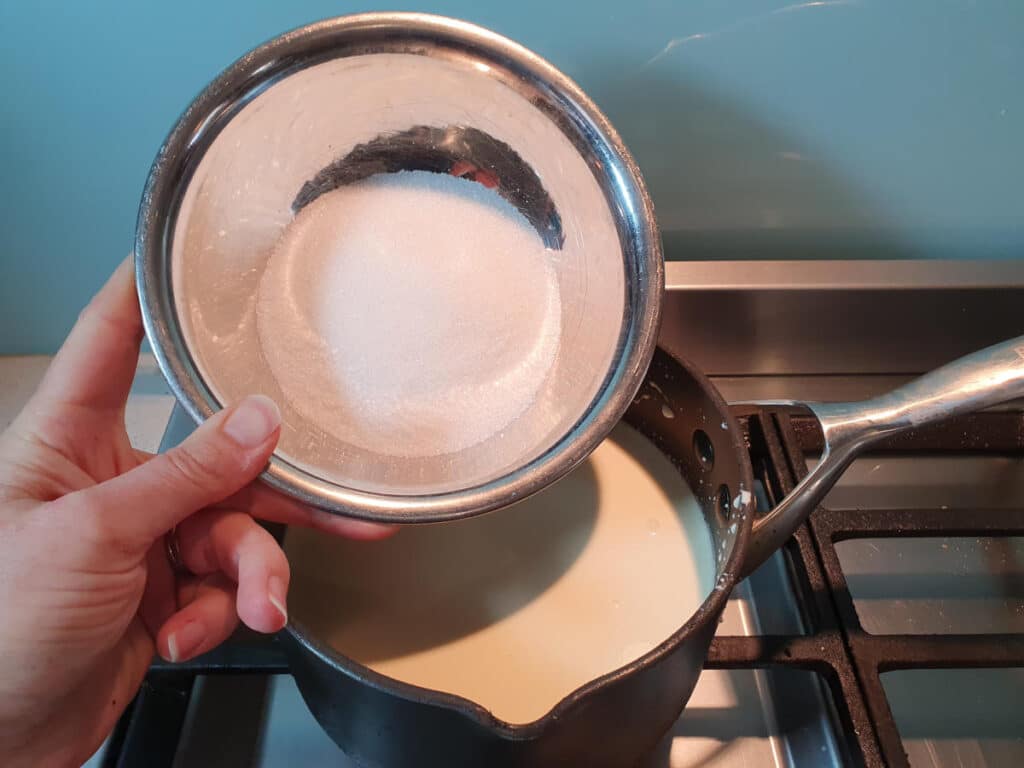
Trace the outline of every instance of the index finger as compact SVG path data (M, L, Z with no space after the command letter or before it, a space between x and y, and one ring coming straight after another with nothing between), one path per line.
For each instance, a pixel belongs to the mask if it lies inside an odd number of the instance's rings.
M67 339L51 363L36 396L44 401L103 409L117 410L125 405L138 363L139 348L143 334L141 315L133 277L133 263L131 257L121 263L107 282L82 312Z

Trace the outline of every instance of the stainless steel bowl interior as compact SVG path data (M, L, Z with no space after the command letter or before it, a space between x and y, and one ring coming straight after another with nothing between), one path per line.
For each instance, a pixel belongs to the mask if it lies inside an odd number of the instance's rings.
M571 82L531 53L491 33L459 22L413 14L376 14L332 20L285 35L239 61L198 98L171 135L153 169L140 214L137 249L139 283L151 342L174 390L197 419L252 392L271 395L283 410L283 435L266 477L273 484L320 507L375 518L438 519L485 511L545 486L587 455L625 410L652 355L662 287L661 252L649 200L629 155L601 114ZM380 172L412 168L442 171L463 152L484 156L484 162L505 169L497 191L521 210L547 247L561 303L557 352L531 403L498 434L449 454L419 456L350 439L331 430L316 402L298 401L271 371L256 328L259 285L275 246L301 208L329 189ZM487 403L466 403L441 417L455 421Z

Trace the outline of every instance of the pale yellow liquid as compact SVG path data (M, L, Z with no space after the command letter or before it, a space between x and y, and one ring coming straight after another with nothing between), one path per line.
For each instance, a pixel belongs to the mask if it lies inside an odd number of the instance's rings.
M714 564L711 539L696 500L676 469L650 442L629 427L619 426L585 463L550 489L513 507L467 521L405 528L388 541L373 543L344 541L301 529L290 529L285 545L292 568L290 611L322 641L382 674L409 683L466 697L509 723L526 723L541 717L573 690L642 656L670 637L695 611L713 588Z

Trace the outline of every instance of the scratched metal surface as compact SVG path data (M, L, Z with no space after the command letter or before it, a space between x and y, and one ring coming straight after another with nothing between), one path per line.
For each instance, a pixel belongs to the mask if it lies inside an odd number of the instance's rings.
M650 184L672 258L852 258L905 257L1009 258L1024 252L1024 91L1018 84L1024 65L1024 5L1014 0L811 0L689 0L685 2L591 0L478 3L466 0L397 3L398 7L464 17L522 41L575 78L607 112L635 153ZM71 4L45 0L35 3L0 3L0 69L5 98L0 106L0 157L7 182L0 186L0 354L52 352L86 299L129 248L143 178L162 138L189 99L219 70L250 47L288 28L333 14L397 5L326 0L135 3L124 0Z

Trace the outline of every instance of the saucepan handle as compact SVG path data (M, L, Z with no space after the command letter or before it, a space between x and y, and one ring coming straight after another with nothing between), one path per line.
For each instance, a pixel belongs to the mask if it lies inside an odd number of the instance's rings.
M787 540L822 499L857 455L882 438L916 427L978 410L1024 396L1024 337L1018 337L961 358L879 397L855 403L805 403L820 423L824 438L824 448L820 461L772 511L755 521L752 542L744 569L748 575Z

